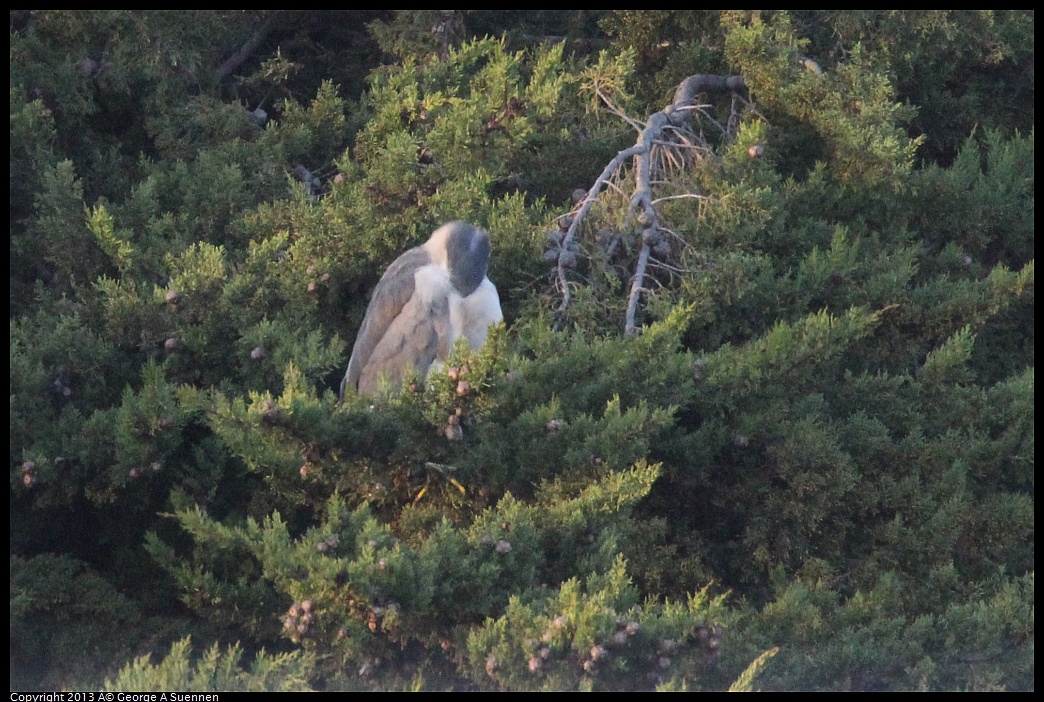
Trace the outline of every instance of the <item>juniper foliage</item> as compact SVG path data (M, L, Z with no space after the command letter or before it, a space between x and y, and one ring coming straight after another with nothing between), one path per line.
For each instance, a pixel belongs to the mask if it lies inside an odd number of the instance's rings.
M10 506L12 689L486 690L1033 689L1033 192L1032 15L1022 11L696 12L480 11L11 12ZM492 232L490 276L500 289L506 320L478 353L461 343L444 369L372 398L334 397L371 289L391 260L449 219L466 219ZM744 89L702 94L642 154L598 178L693 74L741 77ZM333 61L351 34L351 60Z

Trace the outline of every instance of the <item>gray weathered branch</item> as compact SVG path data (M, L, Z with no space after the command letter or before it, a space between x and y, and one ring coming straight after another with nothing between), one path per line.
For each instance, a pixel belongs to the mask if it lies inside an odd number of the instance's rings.
M265 20L261 27L234 53L225 60L214 72L215 82L219 83L238 69L256 50L264 40L274 26L276 17L280 14L279 11L273 11Z
M580 208L573 217L560 244L557 262L557 275L563 298L558 310L558 325L564 320L571 296L565 271L574 239L591 207L597 200L604 186L623 168L627 159L634 158L636 186L625 217L625 228L630 226L636 213L642 229L641 246L629 293L625 324L625 335L631 335L637 331L636 321L639 300L650 255L650 249L661 237L659 218L652 195L652 168L651 155L654 147L667 148L674 143L667 132L674 133L691 121L692 112L698 109L697 95L708 93L730 92L743 98L747 97L747 88L742 76L721 76L706 74L697 74L687 78L678 85L672 103L649 117L639 134L635 145L617 154L603 170L580 203ZM632 125L637 124L624 114L604 96L598 93L610 110Z

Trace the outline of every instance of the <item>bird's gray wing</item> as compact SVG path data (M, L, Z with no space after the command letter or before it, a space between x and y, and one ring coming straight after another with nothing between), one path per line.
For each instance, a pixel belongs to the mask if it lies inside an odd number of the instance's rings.
M374 395L379 388L379 379L383 375L396 385L411 365L423 378L437 358L448 357L451 335L448 294L449 278L441 268L430 265L419 268L415 275L416 284L414 293L379 341L361 372L357 391L362 395Z
M376 286L357 337L341 389L342 401L348 386L358 390L363 371L369 363L374 350L384 337L395 320L414 294L416 270L430 263L430 258L424 247L416 247L399 256L389 267Z

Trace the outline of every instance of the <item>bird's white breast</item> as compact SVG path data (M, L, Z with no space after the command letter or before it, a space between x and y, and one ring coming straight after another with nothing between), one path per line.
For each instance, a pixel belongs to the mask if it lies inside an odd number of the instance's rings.
M499 323L503 318L498 293L494 284L486 277L476 290L469 296L463 297L454 291L450 293L449 305L451 324L453 331L453 343L463 335L473 349L478 349L485 343L489 326Z

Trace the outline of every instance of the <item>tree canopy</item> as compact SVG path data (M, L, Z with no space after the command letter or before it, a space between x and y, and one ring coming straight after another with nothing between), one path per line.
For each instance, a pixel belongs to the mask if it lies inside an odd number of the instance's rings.
M1034 140L1033 11L38 11L10 11L10 433L11 689L164 690L1020 690L1033 688ZM446 368L370 399L336 395L370 293L387 264L449 220L464 220L491 232L490 268L506 317L479 352L459 344Z

